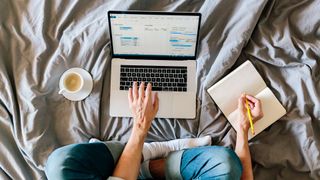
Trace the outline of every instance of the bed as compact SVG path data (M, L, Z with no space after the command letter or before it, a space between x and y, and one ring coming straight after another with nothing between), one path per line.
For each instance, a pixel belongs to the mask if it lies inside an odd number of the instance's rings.
M107 10L136 10L200 12L202 17L197 65L198 92L197 97L197 115L195 119L154 119L146 141L162 141L180 138L210 135L213 140L213 144L233 148L235 144L235 132L209 95L206 90L235 68L248 59L253 63L276 96L287 110L287 114L251 141L250 145L255 179L320 179L320 22L320 0L314 0L179 0L130 0L126 1L110 0L106 1L98 0L66 1L42 0L22 1L1 0L0 5L0 167L0 179L46 179L44 168L48 155L55 149L68 144L84 142L93 137L105 140L115 140L126 141L130 134L132 122L130 118L115 118L109 116L110 54L110 43L107 18ZM73 67L82 67L92 75L94 82L93 92L84 101L72 102L59 95L58 81L63 71Z

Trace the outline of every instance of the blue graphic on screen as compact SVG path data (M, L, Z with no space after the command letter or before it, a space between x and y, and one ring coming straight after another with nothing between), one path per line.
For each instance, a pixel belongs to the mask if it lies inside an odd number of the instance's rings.
M176 56L180 56L191 57L195 56L195 52L198 29L199 17L195 16L164 15L154 15L132 14L112 14L110 19L111 25L114 54L119 55L143 55Z
M192 47L196 40L197 35L193 33L189 33L173 31L169 33L171 33L171 37L169 41L170 41L171 46L173 46L175 48L188 49L192 48Z

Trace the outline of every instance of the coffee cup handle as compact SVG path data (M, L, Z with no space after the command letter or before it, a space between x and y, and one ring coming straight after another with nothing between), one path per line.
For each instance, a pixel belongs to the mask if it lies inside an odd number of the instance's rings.
M63 89L59 90L58 94L62 94L65 90L66 89Z

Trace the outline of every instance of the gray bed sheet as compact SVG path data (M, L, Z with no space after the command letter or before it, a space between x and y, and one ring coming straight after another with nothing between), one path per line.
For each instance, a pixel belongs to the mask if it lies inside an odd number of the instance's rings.
M205 90L247 59L251 60L259 71L268 85L285 107L288 113L278 121L250 142L250 149L254 165L255 179L320 179L320 73L320 0L220 0L194 1L180 0L175 1L161 0L93 1L89 0L69 1L40 0L24 1L0 0L0 179L46 179L43 169L49 154L56 148L73 143L85 142L92 137L108 140L117 140L126 141L130 133L132 122L130 118L113 118L109 116L110 54L110 41L108 33L107 10L128 10L187 11L202 13L202 18L197 66L198 93L197 98L197 118L192 120L176 119L155 119L148 135L147 141L161 141L180 138L212 135L214 144L231 147L235 146L235 132ZM94 80L93 92L84 101L72 102L58 94L58 81L63 71L73 67L81 67L89 71Z

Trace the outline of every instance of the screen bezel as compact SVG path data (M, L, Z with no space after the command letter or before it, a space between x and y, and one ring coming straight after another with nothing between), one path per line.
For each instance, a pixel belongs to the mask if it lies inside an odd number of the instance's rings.
M134 59L146 59L173 60L195 60L198 50L199 33L200 29L201 19L201 15L200 13L182 12L170 12L150 11L117 11L111 10L113 11L108 11L108 15L109 33L111 44L111 49L112 57L115 58ZM170 15L189 16L198 16L199 18L197 33L196 43L195 48L195 52L194 56L176 56L156 55L130 55L114 54L113 44L112 37L112 32L111 28L110 15L113 14L134 14L153 15Z

